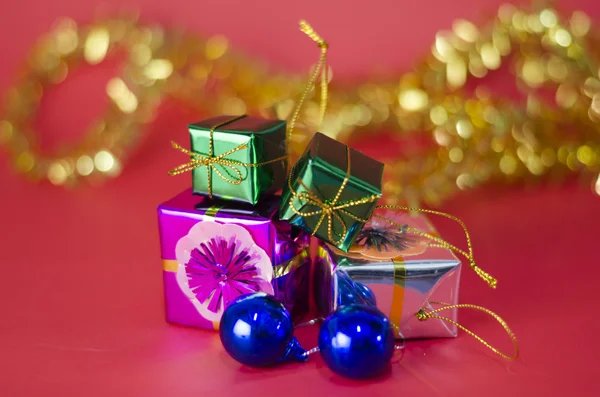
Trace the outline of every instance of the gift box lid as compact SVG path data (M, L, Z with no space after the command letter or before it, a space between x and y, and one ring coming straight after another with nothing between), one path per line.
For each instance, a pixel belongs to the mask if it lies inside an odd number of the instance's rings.
M372 190L381 191L382 179L384 164L372 158L367 156L355 149L350 148L350 158L348 158L348 150L346 145L322 133L317 132L311 141L307 149L307 153L310 159L311 164L328 172L334 172L343 180L347 174L348 168L348 163L350 160L350 172L352 181L360 185L368 184L367 190Z
M258 135L271 133L272 130L280 128L286 124L286 121L274 119L267 119L247 116L227 124L222 127L217 129L218 132L231 133L247 135L255 134ZM216 125L217 125L231 119L233 116L219 116L188 125L190 130L209 131Z
M266 197L256 205L246 203L215 199L208 198L210 197L193 194L191 187L167 201L159 205L159 211L170 210L168 211L184 212L202 214L218 209L219 218L230 218L254 220L269 220L277 212L280 202L280 196L276 195Z
M287 223L278 220L278 212L280 197L276 195L266 197L258 205L253 207L247 204L209 198L205 196L193 195L191 188L186 190L158 206L158 213L161 247L161 254L163 259L173 259L174 250L179 239L186 234L196 223L208 220L223 224L228 223L240 225L248 229L257 243L271 255L278 258L273 263L281 263L287 257L289 252L295 252L297 248L307 244L307 236Z

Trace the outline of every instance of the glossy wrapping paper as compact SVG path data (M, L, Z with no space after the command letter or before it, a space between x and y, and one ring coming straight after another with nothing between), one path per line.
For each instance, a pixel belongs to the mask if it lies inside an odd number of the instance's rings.
M320 314L325 316L339 307L352 302L369 303L368 294L364 293L366 287L374 294L377 306L399 329L399 337L407 339L453 337L457 334L456 326L438 319L419 321L415 315L421 308L432 309L431 302L440 302L446 304L458 304L458 298L461 263L449 249L430 246L425 238L409 235L407 246L396 257L378 259L366 256L367 251L359 252L353 248L349 254L327 245L320 246L315 265L315 300ZM437 235L434 228L425 217L419 215L395 214L389 212L386 216L401 224L405 224L433 235ZM456 321L456 310L447 310L444 315Z
M353 149L347 150L347 146L321 133L316 133L312 140L302 156L295 165L290 176L291 189L297 194L302 194L309 190L322 201L327 203L334 199L340 190L341 186L349 171L349 180L342 192L337 203L341 204L359 200L365 197L376 195L381 197L381 184L383 169L383 164ZM293 209L308 213L320 210L320 208L297 197L290 191L290 186L286 183L282 192L281 219L286 220L321 239L330 243L345 251L349 249L363 226L363 222L358 221L340 211L338 213L347 228L346 233L342 234L343 230L338 219L332 218L333 237L340 242L333 241L329 238L328 227L328 221L324 220L319 224L320 215L306 216L298 215ZM368 220L377 203L376 200L371 202L348 207L344 209L356 217Z
M286 121L271 120L247 116L216 129L213 134L214 155L218 156L246 143L247 148L230 153L225 159L248 164L258 164L279 158L286 155ZM276 162L255 167L235 166L241 173L241 183L237 184L230 183L222 177L213 168L209 168L211 175L211 186L213 197L234 200L256 204L260 198L281 190L286 176L287 160L281 160ZM210 141L210 131L214 126L229 120L232 116L220 116L189 125L191 151L206 156L209 151ZM198 167L192 171L192 182L194 193L205 194L209 191L206 167ZM236 178L231 168L221 165L215 165L220 173L229 179Z
M188 189L158 207L161 253L163 269L166 318L169 322L205 328L217 329L221 315L227 304L241 294L262 291L273 295L283 302L295 319L302 317L308 309L310 266L308 235L277 219L277 215L280 199L278 195L261 201L258 206L242 203L212 200L207 197L195 195Z

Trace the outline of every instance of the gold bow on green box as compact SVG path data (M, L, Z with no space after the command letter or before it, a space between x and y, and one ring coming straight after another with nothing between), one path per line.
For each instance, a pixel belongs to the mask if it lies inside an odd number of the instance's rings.
M383 164L321 133L317 133L314 137L303 155L293 167L283 191L280 218L291 223L345 251L349 249L364 224L370 217L381 195L381 184L383 169Z
M282 188L285 180L287 162L285 140L286 122L245 116L222 116L189 125L191 150L186 149L175 143L173 147L190 156L190 161L175 168L168 173L172 175L176 175L192 170L193 189L194 193L255 204L262 196L276 192Z

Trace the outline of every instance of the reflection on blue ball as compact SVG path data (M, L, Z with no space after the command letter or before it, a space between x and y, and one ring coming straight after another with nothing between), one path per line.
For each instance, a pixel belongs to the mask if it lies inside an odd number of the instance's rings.
M341 308L327 318L321 328L319 336L319 347L323 358L329 368L340 375L350 378L365 378L373 376L385 369L394 353L395 336L389 320L377 308L367 305L354 304Z
M359 304L366 303L364 299L356 288L354 282L348 277L340 273L337 279L337 307L347 306L353 304Z
M337 295L336 307L340 307L353 304L366 304L376 306L376 300L374 292L365 284L352 280L347 274L342 271L336 273Z
M370 305L375 306L377 305L376 300L376 298L374 292L368 286L364 284L359 282L355 282L355 287L366 303Z
M264 293L257 293L241 296L231 303L224 312L220 324L220 338L225 349L232 357L241 363L249 366L258 367L269 366L281 361L291 360L302 361L306 360L305 350L301 348L297 340L293 336L293 326L291 316L282 304L273 297Z

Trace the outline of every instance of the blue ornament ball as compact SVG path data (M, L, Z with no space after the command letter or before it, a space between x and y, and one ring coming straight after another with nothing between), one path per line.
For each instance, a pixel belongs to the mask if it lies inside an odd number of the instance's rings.
M321 326L319 337L319 348L324 361L332 371L345 377L358 379L371 377L379 373L386 368L394 352L395 339L394 332L389 321L383 313L373 306L358 304L353 304L341 308L328 317Z
M339 272L337 275L337 307L339 307L354 304L367 304L376 306L376 299L374 293L369 287L362 283L354 281L343 272Z
M359 282L355 282L355 287L358 291L367 304L371 305L376 306L377 304L376 298L374 293L368 286L364 284Z
M306 352L299 344L297 340L293 335L293 325L291 316L287 309L277 300L272 296L262 293L255 293L241 296L232 302L223 313L220 324L220 338L225 349L234 359L243 364L254 367L263 367L273 365L279 362L290 360L303 361L307 359Z
M364 299L359 292L355 286L355 283L351 279L342 276L338 276L337 283L337 307L347 306L353 304L365 303Z

